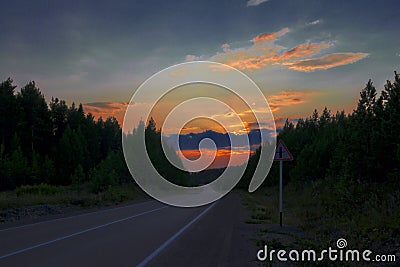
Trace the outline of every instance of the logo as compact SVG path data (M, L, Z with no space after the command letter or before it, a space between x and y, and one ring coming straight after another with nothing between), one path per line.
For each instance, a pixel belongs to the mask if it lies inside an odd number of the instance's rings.
M155 74L145 81L134 93L127 108L123 123L123 133L122 142L125 161L134 180L147 194L160 201L170 205L182 207L192 207L205 205L217 200L234 188L245 172L251 153L241 153L241 151L254 152L254 141L250 139L250 134L258 134L256 147L260 146L260 156L248 189L250 193L254 191L262 184L272 165L276 142L276 129L273 115L265 97L259 88L248 76L236 69L223 64L205 61L183 63L169 67ZM160 133L163 155L157 155L157 159L165 156L174 167L184 172L191 173L206 170L218 159L218 151L220 145L211 138L205 138L199 142L198 147L199 155L197 159L188 158L183 154L177 157L182 149L180 139L190 124L196 121L208 121L210 125L217 125L223 132L225 137L229 138L229 145L225 146L223 151L229 150L229 159L227 165L222 174L208 184L196 186L184 186L173 183L164 177L162 170L156 168L148 152L151 142L146 142L146 129L144 122L152 121L153 117L156 122L156 130Z
M318 251L312 249L302 250L301 251L293 249L288 251L282 249L278 250L271 249L269 250L267 245L264 245L264 248L259 250L257 253L257 259L260 261L270 261L274 263L275 259L282 262L291 261L295 262L300 261L304 262L305 261L311 262L320 261L327 261L325 260L334 261L357 262L361 261L370 262L396 262L396 255L390 254L376 254L374 255L372 251L367 249L362 251L355 249L345 249L347 246L347 241L343 238L339 238L336 243L337 249L331 247Z

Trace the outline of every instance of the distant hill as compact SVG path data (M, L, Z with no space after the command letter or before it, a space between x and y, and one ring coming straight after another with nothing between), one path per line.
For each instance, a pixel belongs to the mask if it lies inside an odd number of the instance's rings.
M232 133L222 133L210 130L205 131L200 133L192 133L183 135L179 135L179 147L175 141L177 134L169 135L166 139L169 146L176 150L193 150L198 149L200 144L201 140L208 138L213 140L218 149L224 148L229 149L231 146L230 138L238 147L244 147L246 144L245 140L248 138L251 149L254 150L261 145L261 131L264 136L270 137L272 131L265 129L260 130L256 129L257 130L252 130L247 134L242 134L240 135ZM204 142L204 148L212 148L214 147Z

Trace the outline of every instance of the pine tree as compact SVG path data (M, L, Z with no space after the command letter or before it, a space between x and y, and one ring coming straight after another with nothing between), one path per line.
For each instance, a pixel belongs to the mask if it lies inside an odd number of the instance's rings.
M67 127L60 141L58 148L58 152L57 167L59 179L60 179L59 184L67 185L71 183L71 176L72 174L78 166L80 164L84 163L87 156L87 153L85 140L80 130L72 130L71 128Z
M25 87L21 88L21 90L17 95L18 119L18 134L21 139L22 148L24 148L24 152L32 159L33 154L35 151L42 155L47 153L49 149L48 142L51 138L51 128L50 113L46 102L40 90L36 85L34 81L28 83Z
M67 124L67 121L68 107L65 101L64 100L60 100L57 98L52 98L49 107L50 105L50 115L52 126L52 134L54 138L54 142L58 142L66 128Z
M4 147L4 153L9 153L11 149L10 147L12 138L15 131L16 125L16 98L14 94L14 90L17 87L13 85L13 81L10 77L7 80L0 83L0 142Z
M52 184L57 184L56 175L56 170L52 159L51 159L47 156L46 155L40 169L40 174L41 180L43 183Z
M30 170L29 165L27 160L24 156L21 147L16 148L9 157L5 159L3 167L4 167L4 175L2 183L3 185L3 189L14 189L18 186L28 184L32 184L30 177Z
M376 94L377 96L376 90L371 80L369 80L366 85L366 86L360 93L360 98L358 102L357 109L355 110L355 114L361 116L365 116L373 114L374 104L375 106L376 100Z

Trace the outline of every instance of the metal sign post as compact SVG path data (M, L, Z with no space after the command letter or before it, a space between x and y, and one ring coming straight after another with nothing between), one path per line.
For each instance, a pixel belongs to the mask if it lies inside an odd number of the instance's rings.
M282 216L283 202L282 204L283 200L283 184L282 180L283 180L282 176L283 162L284 161L280 161L280 184L279 182L280 186L280 225L282 228Z
M283 200L283 173L282 175L283 169L283 161L289 161L293 160L293 157L282 140L280 140L277 145L275 152L274 161L280 161L280 182L279 180L280 192L279 202L280 210L280 225L282 228L282 220Z

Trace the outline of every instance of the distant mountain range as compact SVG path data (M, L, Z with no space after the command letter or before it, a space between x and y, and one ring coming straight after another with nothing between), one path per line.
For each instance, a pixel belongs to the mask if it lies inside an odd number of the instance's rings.
M268 138L271 136L272 131L266 129L258 130L260 129L255 129L246 134L222 133L210 130L205 131L200 133L191 133L183 135L174 134L166 137L167 144L171 147L176 150L197 150L201 141L207 138L212 139L218 149L225 148L229 149L231 147L230 138L237 148L243 147L247 146L245 141L248 137L250 147L253 150L260 146L261 142L261 133ZM208 142L204 142L202 147L211 149L214 147ZM178 143L174 141L178 136L179 140L179 148Z

